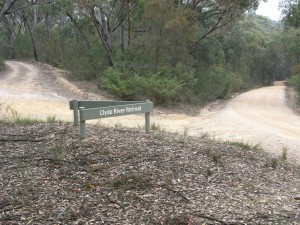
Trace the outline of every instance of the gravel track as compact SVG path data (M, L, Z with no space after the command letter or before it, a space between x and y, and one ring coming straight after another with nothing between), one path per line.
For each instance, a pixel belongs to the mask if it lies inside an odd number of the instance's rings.
M300 157L300 118L287 107L284 86L272 86L258 89L242 94L229 101L223 109L211 112L205 109L201 110L197 116L188 116L181 114L171 114L159 113L155 111L151 118L152 122L161 128L171 132L186 133L192 136L200 136L208 134L214 138L229 141L240 141L253 144L259 144L270 152L276 155L281 154L284 147L288 148L289 158L299 163ZM7 61L6 64L8 70L4 73L0 75L0 104L11 104L21 115L28 115L40 118L46 118L50 115L55 115L57 119L62 119L68 121L72 121L72 115L69 109L68 100L75 98L83 98L104 99L103 96L95 95L82 91L62 77L62 72L56 69L47 69L28 63L12 61ZM109 118L101 120L101 124L111 126L125 126L132 127L143 126L144 120L142 115L135 115L131 116Z

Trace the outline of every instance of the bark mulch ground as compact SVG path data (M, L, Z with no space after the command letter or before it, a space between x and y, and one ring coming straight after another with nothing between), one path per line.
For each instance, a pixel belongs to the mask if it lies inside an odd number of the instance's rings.
M197 140L157 130L148 135L141 130L118 128L109 128L93 125L88 125L88 139L79 140L79 129L65 123L40 123L24 126L11 123L0 123L0 224L140 224L187 225L222 224L300 224L300 168L281 159L275 159L262 152L258 147L251 147L242 143L221 143L203 138Z

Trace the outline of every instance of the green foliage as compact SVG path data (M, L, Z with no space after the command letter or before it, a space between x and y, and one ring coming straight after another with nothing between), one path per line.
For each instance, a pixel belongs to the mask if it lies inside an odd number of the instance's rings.
M219 64L223 61L225 56L224 47L220 41L216 39L209 39L203 41L196 46L193 51L193 56L199 63L204 64L203 66Z
M137 85L139 86L138 88L141 96L144 96L154 101L155 103L160 104L166 103L172 101L176 101L180 99L180 95L182 91L182 87L183 85L181 82L174 78L161 76L160 74L154 74L153 76L143 77L136 76L133 80L134 81L131 86L133 87Z
M31 125L36 124L40 122L39 120L35 118L25 117L19 117L14 121L16 124L23 125Z
M229 142L229 144L234 146L239 147L246 150L251 150L252 148L252 146L250 144L242 142L232 141L233 142Z
M297 99L300 104L300 74L297 75L293 75L288 79L287 83L288 85L293 87L297 94Z
M283 42L280 40L282 29L280 25L260 16L253 16L251 15L240 21L233 27L231 31L227 33L221 41L224 50L226 63L227 63L227 68L230 72L231 83L232 90L246 89L253 86L270 85L275 79L285 79L287 72L285 49L283 51Z
M230 86L230 92L235 93L237 93L241 91L249 89L248 88L248 86L243 76L243 72L241 70L241 73L236 72L232 72L228 73L228 77L230 81L229 80Z
M282 158L281 156L282 160L287 160L288 156L288 149L285 145L282 149Z
M245 150L254 151L260 153L264 151L261 147L260 145L252 145L244 142L232 141L228 143L233 146L239 147Z
M198 80L196 84L195 90L196 94L200 96L202 100L210 101L214 100L218 98L226 98L229 92L230 88L230 86L229 79L226 72L222 67L218 66L213 66L209 68L203 68L200 72L197 77Z
M137 74L131 74L125 73L117 69L110 68L106 70L106 71L102 79L104 86L112 93L124 99L129 100L142 100L149 99L153 101L157 104L162 104L167 103L171 101L175 101L180 99L180 95L183 89L184 84L176 78L171 77L170 73L163 70L154 74L144 75L146 76L141 76Z
M215 163L222 164L222 158L221 154L217 153L215 154L214 155L213 153L212 158Z
M46 122L49 123L55 123L59 120L57 120L55 115L51 115L53 116L49 116L46 118Z
M116 69L112 68L108 68L105 72L103 77L102 78L103 85L113 94L122 98L123 99L131 99L135 96L134 90L130 89L130 78L128 78L126 74Z
M4 70L5 66L3 57L0 55L0 71L3 70Z
M35 30L38 35L36 36L36 40L39 51L39 58L43 61L47 62L55 66L64 68L70 71L71 77L73 79L94 79L99 70L101 70L102 66L99 59L104 57L98 40L92 35L91 36L88 44L83 40L81 36L77 35L76 30L72 24L66 24L62 29L58 27L54 27L50 30L49 37L46 36L45 30L43 26L36 26ZM47 40L47 44L45 47L45 40Z
M206 167L205 173L205 177L208 178L212 176L213 174L213 170L212 169L208 167L207 169Z
M161 67L175 67L179 64L182 64L191 66L193 62L193 59L189 52L189 47L196 41L198 28L195 12L187 8L178 10L178 9L175 5L171 4L167 1L154 0L152 1L145 1L144 20L141 21L139 25L144 27L148 31L136 36L133 40L132 50L130 52L136 61L133 63L139 63L138 67L142 66L150 70L146 72L156 73Z
M15 58L22 59L27 58L31 58L33 57L32 52L32 47L30 37L24 34L18 34L15 39L14 42L14 54Z
M276 169L279 165L279 160L276 158L272 158L270 164L270 166L274 169Z
M287 65L287 66L291 67L294 65L300 64L300 56L299 58L300 52L300 48L299 44L300 38L300 29L290 28L289 29L285 29L284 31L278 40L278 45L282 46L282 53L286 54L286 58L288 62Z
M290 5L286 15L285 20L286 25L293 26L291 27L299 28L300 26L300 3L295 3L297 4Z
M86 2L77 1L54 1L55 4L41 4L38 11L29 7L24 10L32 30L39 60L69 70L73 79L94 80L97 76L104 87L110 92L121 99L149 99L158 104L164 104L178 102L201 103L227 97L233 92L239 92L254 87L271 84L273 80L284 79L289 72L289 67L296 64L300 64L299 31L289 30L288 34L282 35L280 25L260 16L246 15L241 20L233 20L247 9L257 6L258 0L226 1L180 1L142 0L130 1L130 10L126 2L117 1L113 4L108 4L109 1L90 1ZM5 57L32 58L32 45L28 28L23 26L22 17L17 13L7 17L8 24L0 26L0 47ZM94 2L102 6L103 13L108 18L101 19L97 14L98 8L93 6ZM37 18L32 12L38 13ZM13 47L9 44L13 41Z

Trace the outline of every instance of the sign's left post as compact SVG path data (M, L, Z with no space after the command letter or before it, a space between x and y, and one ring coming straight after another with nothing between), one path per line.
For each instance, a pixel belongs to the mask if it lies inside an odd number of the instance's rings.
M72 102L73 106L74 122L74 126L78 126L78 120L79 122L78 113L78 101L77 100L73 100Z
M83 110L86 108L82 107L79 107L80 124L80 135L81 139L83 139L87 137L86 130L86 122L84 118L83 120Z

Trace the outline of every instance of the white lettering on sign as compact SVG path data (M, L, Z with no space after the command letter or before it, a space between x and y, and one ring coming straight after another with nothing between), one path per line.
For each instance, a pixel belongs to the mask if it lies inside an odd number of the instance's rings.
M113 113L113 111L109 109L107 110L100 110L100 116L106 116L114 114Z
M124 108L118 109L120 108L115 108L114 110L114 114L121 114L125 112L125 109Z
M116 108L112 109L100 110L100 116L102 116L106 117L112 115L128 113L139 112L143 111L142 110L142 106L137 106L139 107L130 107Z
M140 106L138 107L126 107L126 112L137 112L142 111L142 107Z

